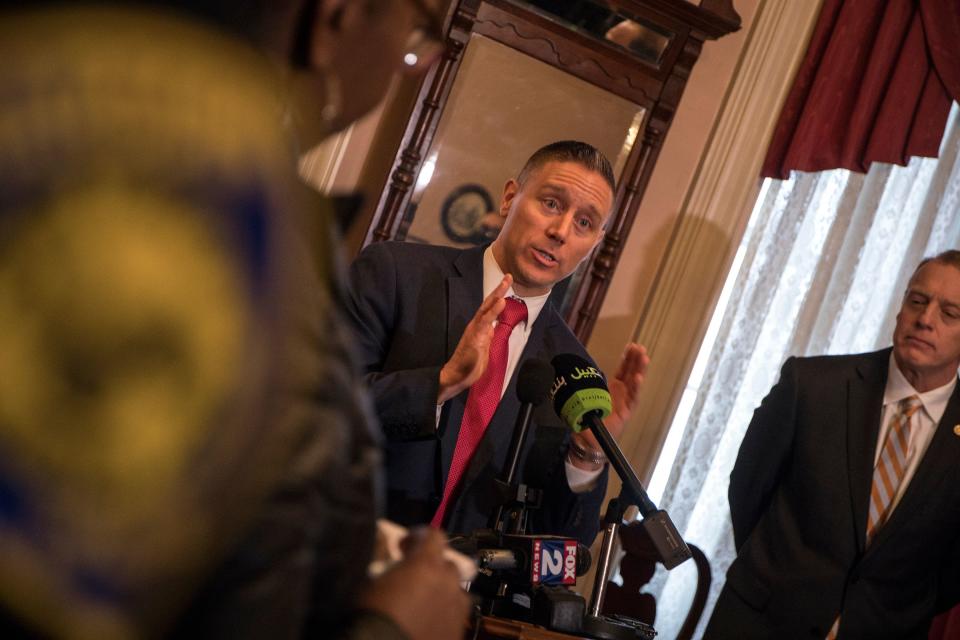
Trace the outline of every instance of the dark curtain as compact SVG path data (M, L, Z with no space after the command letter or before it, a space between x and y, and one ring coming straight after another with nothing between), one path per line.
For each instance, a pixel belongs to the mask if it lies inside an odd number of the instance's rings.
M934 619L929 632L928 640L957 640L960 636L960 604L958 606Z
M805 57L782 110L761 174L765 177L787 179L792 169L810 172L842 168L865 173L873 161L906 165L911 156L936 157L952 101L960 98L960 0L825 0Z

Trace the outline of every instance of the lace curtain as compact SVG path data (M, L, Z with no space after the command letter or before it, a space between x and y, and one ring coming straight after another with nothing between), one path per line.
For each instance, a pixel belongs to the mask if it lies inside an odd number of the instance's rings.
M653 478L666 477L661 503L686 539L700 547L711 561L714 582L697 635L701 635L735 553L727 499L728 478L752 412L774 383L787 356L865 352L889 345L900 298L914 267L922 257L960 246L960 125L954 104L938 159L914 158L905 168L875 163L866 175L840 170L808 174L794 172L788 181L768 180L750 222L688 388L688 418L679 414L671 429L676 446L674 458L666 445ZM649 588L658 598L657 628L663 638L674 638L688 609L695 576L687 562L671 574L659 573Z

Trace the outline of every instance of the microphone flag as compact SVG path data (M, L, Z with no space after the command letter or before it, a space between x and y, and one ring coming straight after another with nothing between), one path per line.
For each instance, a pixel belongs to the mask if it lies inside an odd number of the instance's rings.
M584 358L571 354L561 354L552 358L552 364L556 373L551 393L555 410L565 422L577 433L588 427L582 422L583 416L591 412L599 412L601 421L612 412L612 403L604 375Z

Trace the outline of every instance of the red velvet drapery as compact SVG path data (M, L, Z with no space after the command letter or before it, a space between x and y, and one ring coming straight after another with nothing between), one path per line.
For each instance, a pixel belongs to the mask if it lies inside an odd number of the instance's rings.
M960 100L960 0L825 0L806 54L781 113L762 171L762 176L786 179L791 170L816 171L843 168L865 173L873 161L905 165L911 156L936 157L952 100Z

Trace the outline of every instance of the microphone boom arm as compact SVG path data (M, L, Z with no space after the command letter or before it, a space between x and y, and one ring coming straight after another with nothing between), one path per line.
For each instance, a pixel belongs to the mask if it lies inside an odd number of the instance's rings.
M668 570L673 568L691 557L691 553L666 511L658 509L649 496L616 442L601 421L599 412L591 411L583 416L582 422L587 425L598 441L615 472L621 480L623 485L621 495L627 498L630 503L637 505L643 518L642 524L659 555L659 559Z
M616 442L603 424L597 412L592 412L584 416L583 422L587 425L596 438L615 472L622 481L624 490L628 493L632 503L636 504L641 514L644 518L657 511L657 507L649 497L641 482L626 459Z

